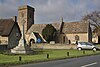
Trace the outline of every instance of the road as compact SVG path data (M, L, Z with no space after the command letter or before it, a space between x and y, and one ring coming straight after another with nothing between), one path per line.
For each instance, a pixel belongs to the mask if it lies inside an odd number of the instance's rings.
M100 55L96 55L92 56L89 56L77 58L68 59L60 60L51 61L39 63L32 64L28 64L17 66L12 66L15 67L100 67Z

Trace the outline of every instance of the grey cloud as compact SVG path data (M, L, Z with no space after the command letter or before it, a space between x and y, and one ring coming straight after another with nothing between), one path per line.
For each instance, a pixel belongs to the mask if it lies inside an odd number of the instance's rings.
M0 4L0 18L7 18L17 15L17 12L18 8L17 10L19 3L19 1L17 0L5 0L1 3Z
M70 21L76 21L81 20L82 16L84 16L86 14L96 10L100 10L100 4L99 6L100 0L4 0L4 1L3 5L1 2L0 5L0 17L9 17L15 15L17 15L17 11L18 7L19 6L27 4L30 5L36 9L35 14L35 23L43 23L48 22L59 21L60 17L63 17L65 22Z
M64 19L69 20L74 20L72 19L76 20L77 14L81 12L82 9L80 9L84 7L79 5L70 4L68 0L61 0L63 1L59 0L56 1L52 0L51 2L51 0L47 2L49 3L43 6L39 5L41 6L37 6L40 7L36 10L38 10L37 14L37 16L38 14L37 19L38 17L41 22L43 21L47 22L45 21L51 22L49 21L55 21L60 19L60 17L64 17ZM84 9L83 8L83 10L84 10ZM43 19L43 20L42 21L42 19ZM51 20L51 19L52 19L53 20Z
M88 13L93 11L97 10L97 7L99 7L99 3L94 4L96 3L93 2L93 0L77 0L77 3L75 4L71 3L72 0L71 1L69 0L55 0L57 1L53 0L48 0L47 4L43 5L40 4L37 9L37 11L36 16L37 14L36 18L37 16L36 20L40 22L46 21L45 22L55 21L60 19L60 17L64 17L65 21L76 21L81 20L82 17ZM95 8L90 8L89 4L90 5L91 5ZM96 0L97 3L99 0Z

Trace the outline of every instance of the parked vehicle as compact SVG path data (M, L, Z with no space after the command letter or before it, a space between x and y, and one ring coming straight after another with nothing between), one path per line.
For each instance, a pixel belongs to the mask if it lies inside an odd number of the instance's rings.
M78 42L77 47L78 50L87 49L91 49L95 51L99 48L93 44L89 42Z

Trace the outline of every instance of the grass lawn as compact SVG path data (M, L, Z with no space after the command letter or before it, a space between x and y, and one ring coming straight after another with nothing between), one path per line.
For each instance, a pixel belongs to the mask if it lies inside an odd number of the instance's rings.
M92 50L86 50L82 51L74 50L33 50L39 53L35 54L36 55L10 55L2 54L1 52L0 57L0 65L4 65L15 64L20 64L25 63L38 61L42 61L56 59L66 58L75 57L87 55L96 54L100 54L100 51L93 52ZM20 60L19 62L19 56L23 57L22 58L21 62ZM49 58L47 60L47 54L49 54ZM69 51L69 56L68 54Z

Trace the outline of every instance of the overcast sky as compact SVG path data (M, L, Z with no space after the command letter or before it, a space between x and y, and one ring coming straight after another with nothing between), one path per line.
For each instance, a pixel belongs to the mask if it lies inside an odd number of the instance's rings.
M74 21L80 21L83 16L94 11L100 11L100 0L0 0L0 18L9 18L13 16L18 15L18 6L27 5L29 5L35 8L35 23L48 23L56 21L59 21L62 16L65 22Z

